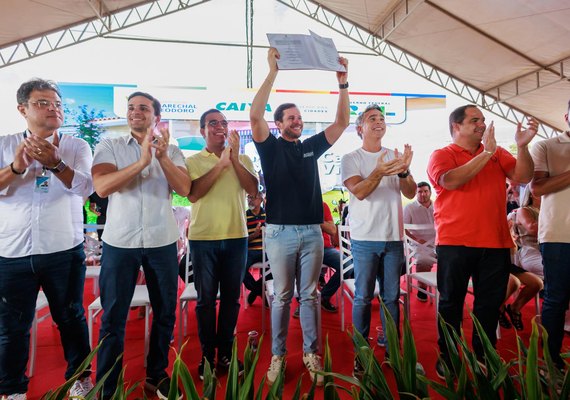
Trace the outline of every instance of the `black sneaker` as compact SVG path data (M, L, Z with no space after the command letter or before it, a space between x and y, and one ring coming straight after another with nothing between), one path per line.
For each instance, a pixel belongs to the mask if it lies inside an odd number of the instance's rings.
M300 305L298 305L295 310L293 314L293 318L299 319L300 317Z
M436 374L440 379L445 380L445 370L443 361L439 360L438 359L435 366Z
M428 298L428 295L424 292L418 290L416 296L418 301L423 302L427 302Z
M147 377L145 381L145 389L156 393L157 397L160 399L167 400L170 388L171 380L168 376L159 380L155 378ZM182 392L180 388L178 388L178 399L181 400L183 397Z
M217 369L221 370L222 371L228 371L230 367L231 363L231 359L229 357L225 356L220 356L222 357L218 357L218 360L216 365ZM243 363L239 360L237 361L238 365L238 369L239 371L238 376L240 376L241 377L244 373L244 367Z
M354 360L353 374L352 374L355 379L361 380L364 375L365 370L361 363L360 362L356 356Z
M442 359L438 359L435 366L436 373L439 378L443 380L447 379L446 378L446 373L444 361ZM452 378L455 378L455 374L454 374L453 370L449 370L449 372Z
M202 357L198 367L198 372L199 378L202 382L204 380L205 360L207 359L204 357ZM214 362L209 360L208 359L210 367L212 370L214 365ZM214 373L213 369L212 371L212 373Z
M338 311L337 307L333 305L330 301L330 299L326 299L322 298L321 301L321 308L325 311L331 313L337 313Z

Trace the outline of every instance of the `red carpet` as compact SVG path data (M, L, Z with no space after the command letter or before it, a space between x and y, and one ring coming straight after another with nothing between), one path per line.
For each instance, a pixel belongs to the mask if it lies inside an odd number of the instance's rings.
M43 394L64 382L65 363L59 341L59 333L49 318L39 324L36 370L30 382L28 399L39 399ZM418 352L418 359L423 365L429 378L437 379L434 368L437 355L436 332L434 304L417 302L415 294L411 296L411 323ZM353 355L352 346L348 335L340 330L340 314L322 312L323 337L328 336L332 354L334 371L342 374L351 375L353 366ZM143 354L144 320L138 319L134 310L127 325L125 352L126 380L132 384L144 380ZM284 398L290 398L294 392L299 377L303 376L303 393L310 389L310 381L302 362L302 339L299 321L292 318L287 346L288 350L286 380ZM239 345L239 353L243 354L249 331L254 330L261 332L261 304L259 298L254 305L246 309L242 307L237 328L237 338ZM190 310L188 343L182 356L189 368L200 393L202 388L196 369L202 355L197 337L193 305ZM515 333L513 329L503 331L497 347L503 358L512 359L516 352ZM260 350L260 359L256 377L256 385L260 382L268 366L270 358L270 337L268 333ZM530 334L530 319L534 312L534 305L532 301L523 309L525 330L519 334L527 344ZM222 375L217 393L218 400L224 398L226 377ZM378 302L374 303L372 327L379 325ZM85 289L86 297L85 308L93 299L90 280ZM395 394L395 385L389 368L383 367ZM384 356L384 349L378 347L375 351L380 361ZM347 301L347 321L351 322L351 304ZM466 334L471 338L471 324L468 320L465 325ZM136 389L133 398L142 398L142 389ZM317 398L322 398L322 389L317 389ZM95 338L98 333L98 322L95 326ZM349 398L341 391L341 398ZM566 338L565 349L569 345ZM173 351L171 360L175 357Z

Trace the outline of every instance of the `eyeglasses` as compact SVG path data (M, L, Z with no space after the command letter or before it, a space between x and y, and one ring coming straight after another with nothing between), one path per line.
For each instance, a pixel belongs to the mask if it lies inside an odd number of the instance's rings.
M208 122L208 124L210 127L214 127L214 128L220 125L225 128L228 126L228 122L225 120L220 121L216 120L212 120Z
M28 103L32 104L36 106L40 109L47 109L51 104L54 108L61 109L63 106L61 101L57 101L53 102L45 100L40 100L36 101L29 101Z

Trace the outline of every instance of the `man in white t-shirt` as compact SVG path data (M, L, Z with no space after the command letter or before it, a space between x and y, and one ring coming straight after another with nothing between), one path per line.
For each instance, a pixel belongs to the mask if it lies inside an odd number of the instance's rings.
M534 176L530 186L532 194L536 196L542 196L542 203L539 216L538 239L543 260L545 281L543 306L542 311L542 323L548 333L548 347L553 360L560 369L565 365L560 355L564 332L564 323L565 315L570 299L570 131L566 131L558 136L538 142L531 149L531 153L534 163ZM564 118L570 127L570 101Z
M359 115L356 121L357 134L363 139L362 147L344 156L341 161L341 171L343 183L350 192L350 205L349 224L351 228L351 246L354 259L355 295L353 306L353 325L357 331L367 338L370 330L371 310L371 303L374 297L375 280L379 281L381 297L397 326L399 326L399 313L400 275L404 263L403 240L403 217L401 193L412 200L416 191L416 184L409 170L413 154L410 146L406 145L402 156L398 151L383 148L381 142L386 130L384 115L380 106L374 104L367 107L363 113ZM362 371L361 363L355 359L354 375L359 375ZM380 314L385 327L383 313Z
M433 204L431 200L431 186L426 182L419 182L417 185L417 191L416 200L409 204L404 209L404 224L429 224L434 226L434 217ZM421 248L416 254L417 259L416 268L416 272L430 272L436 260L435 247L426 245L428 248ZM428 231L425 230L411 231L406 232L410 237L422 244L430 241L434 244L435 234L435 229ZM427 293L418 290L417 295L417 299L422 302L427 302ZM419 286L425 289L426 285L420 283Z

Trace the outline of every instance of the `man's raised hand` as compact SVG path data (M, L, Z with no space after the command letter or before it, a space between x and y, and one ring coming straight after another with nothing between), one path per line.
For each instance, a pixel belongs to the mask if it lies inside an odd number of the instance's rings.
M522 130L522 124L520 123L517 124L517 129L515 135L515 141L518 147L522 147L528 145L537 133L538 131L538 122L534 117L529 117L528 120L527 129Z

